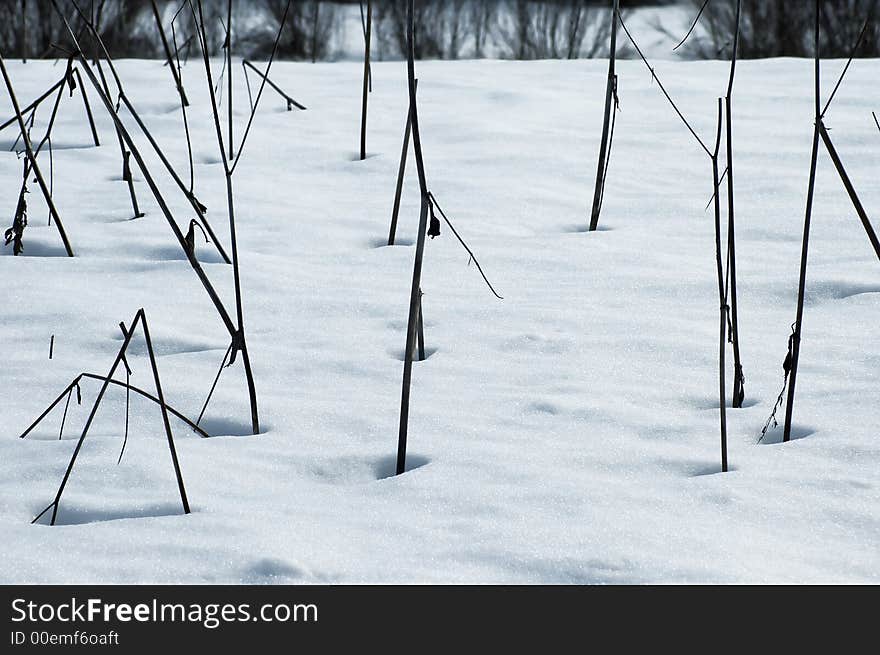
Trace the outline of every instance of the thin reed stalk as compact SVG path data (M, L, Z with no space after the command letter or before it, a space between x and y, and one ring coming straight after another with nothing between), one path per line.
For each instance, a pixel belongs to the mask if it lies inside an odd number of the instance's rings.
M161 43L166 57L166 61L171 71L176 90L184 107L189 106L189 102L184 89L177 65L177 61L170 48L163 26L160 12L155 0L151 0L151 8L160 38Z
M426 177L419 129L414 56L414 0L407 0L407 63L409 106L413 145L419 182L421 206L411 289L406 342L404 350L404 365L396 469L397 476L406 471L406 456L412 373L413 353L419 325L419 309L421 297L421 277L430 203Z
M604 193L613 131L612 124L612 113L616 111L617 103L617 84L616 63L617 35L619 8L619 0L612 0L611 25L608 77L607 79L603 124L591 216L589 227L590 231L597 231Z
M820 77L821 69L820 56L820 16L821 0L815 0L814 25L814 92L815 120L807 196L803 231L797 302L796 318L789 342L789 351L786 359L791 363L788 375L788 389L783 434L783 443L791 440L792 420L803 322L806 279L810 232L820 137L821 108L820 101Z
M43 176L36 158L13 85L8 73L2 53L0 53L0 71L7 89L19 127L20 134L31 169L35 176L44 198L49 208L50 213L56 225L68 256L73 257L74 253L56 207L52 198L51 192Z
M371 49L372 21L372 0L367 0L366 16L364 16L364 11L363 2L360 3L361 15L365 46L364 61L362 103L360 143L360 160L366 160L366 143L368 100L368 96L371 89L371 65L370 61Z

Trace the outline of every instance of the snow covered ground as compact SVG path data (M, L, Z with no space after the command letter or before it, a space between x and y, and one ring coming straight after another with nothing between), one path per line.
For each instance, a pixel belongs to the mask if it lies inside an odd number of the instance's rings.
M450 231L427 243L423 283L428 360L415 364L408 473L390 478L396 446L404 335L418 211L417 180L410 160L397 247L385 247L407 102L403 63L374 64L367 161L356 161L360 111L360 64L276 64L272 77L309 110L290 113L268 90L235 179L247 330L265 432L251 437L241 362L225 371L204 425L215 437L202 440L177 421L171 422L193 514L183 517L158 409L133 396L131 434L120 466L125 393L109 390L61 502L58 527L29 523L53 498L99 385L83 383L83 406L72 403L63 440L58 440L61 406L25 441L18 435L80 371L105 374L122 340L117 324L146 308L168 403L195 417L229 340L138 172L136 190L146 217L129 221L132 212L109 119L95 105L103 146L92 148L79 99L64 98L54 139L55 199L78 257L66 258L33 184L24 257L2 248L0 494L2 583L94 582L525 582L529 583L880 582L880 351L880 267L827 155L820 153L794 440L782 445L778 429L756 443L782 382L782 362L795 309L801 230L812 134L811 61L750 61L740 65L735 100L740 319L747 407L728 412L732 472L720 474L717 389L717 294L709 160L668 107L640 61L620 64L621 105L600 232L585 233L600 132L606 63L598 61L418 63L420 114L429 185L505 300L494 300ZM876 83L880 61L855 61L826 121L869 214L880 206L880 136L869 112L880 109ZM168 71L156 62L124 61L118 65L132 100L182 173L187 173L180 114ZM195 185L216 230L226 239L225 189L201 74L192 62L184 72L195 144ZM657 71L703 138L713 140L716 100L726 86L726 63L659 62ZM11 129L0 133L0 217L11 224L20 176ZM8 62L24 105L62 75L62 64ZM212 280L231 303L231 271L202 240L196 247ZM163 171L153 166L184 231L192 212ZM130 361L134 384L153 389L140 339ZM236 95L239 135L248 111L243 82ZM826 94L843 62L826 62Z

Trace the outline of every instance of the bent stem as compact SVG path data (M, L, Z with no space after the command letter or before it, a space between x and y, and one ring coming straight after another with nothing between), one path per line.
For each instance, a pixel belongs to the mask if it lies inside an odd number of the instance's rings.
M397 179L390 226L389 233L388 245L392 247L395 243L397 226L407 160L412 129L411 116L411 109L408 108L406 124ZM415 80L417 90L418 80Z
M261 71L251 62L245 59L242 62L250 100L250 87L247 75L247 68L251 69L273 89L286 101L288 111L295 107L301 110L306 110L306 107L291 97L269 78L267 74ZM253 102L250 102L251 108L254 106Z
M59 403L62 398L67 397L62 422L61 430L59 434L59 440L63 433L63 429L72 392L77 389L78 405L80 399L79 384L84 378L104 382L123 388L139 395L155 404L160 404L160 400L155 396L129 382L124 382L97 374L83 372L78 375L46 409L18 438L25 439ZM181 412L165 402L167 411L187 425L191 429L203 438L209 438L211 435Z

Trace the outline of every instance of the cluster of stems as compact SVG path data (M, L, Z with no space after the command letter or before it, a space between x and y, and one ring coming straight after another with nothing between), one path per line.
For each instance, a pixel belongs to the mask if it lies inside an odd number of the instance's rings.
M822 0L815 0L814 11L814 97L815 119L811 152L811 159L803 230L796 312L796 317L786 359L788 384L783 434L783 442L790 441L792 434L792 422L802 334L809 242L814 200L819 145L821 141L829 155L867 235L874 252L880 261L880 241L833 144L824 122L824 118L849 68L873 18L873 9L867 17L850 56L839 77L824 107L821 103L820 77L821 73L820 28Z
M113 122L119 135L140 170L160 209L192 267L212 302L230 337L231 343L230 365L235 361L237 353L241 355L247 383L253 434L260 432L256 392L244 329L240 273L235 223L235 210L233 188L233 173L240 159L266 83L266 78L262 83L234 159L227 156L208 55L204 15L201 0L186 0L197 28L205 66L213 117L226 180L231 254L235 300L235 320L227 309L196 256L193 247L176 222L167 203L132 136L120 118L111 99L106 79L102 83L88 65L77 38L57 0L52 0L56 11L63 21L74 50L74 55L81 64ZM121 80L92 21L74 4L80 16L104 55L118 90L119 104L124 105L160 156L163 163L192 204L202 207L182 182L146 128L136 109L126 94ZM285 10L269 62L271 66L287 14ZM202 225L207 226L202 209L199 213ZM231 67L227 69L231 79ZM232 118L231 109L228 118ZM208 233L214 235L208 227Z
M732 52L726 96L717 100L717 115L714 148L710 149L697 133L682 113L658 77L620 16L619 9L615 9L618 21L668 102L700 147L708 157L711 162L714 215L715 253L719 304L719 367L719 413L722 472L728 472L726 392L726 349L728 341L732 343L734 358L734 378L732 407L741 407L744 399L744 378L740 355L736 281L735 229L733 163L732 99L740 28L741 0L737 0L732 45ZM723 245L720 189L723 175L727 177L727 249L725 258ZM727 169L722 173L719 165L722 135L725 125Z

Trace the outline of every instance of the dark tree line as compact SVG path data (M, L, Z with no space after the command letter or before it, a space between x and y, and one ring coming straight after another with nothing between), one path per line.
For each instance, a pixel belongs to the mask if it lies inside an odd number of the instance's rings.
M610 24L607 3L575 0L425 0L415 8L416 58L455 59L463 57L479 58L492 54L505 58L524 59L596 57L607 40ZM400 56L405 50L405 12L402 3L387 0L378 4L379 41L383 56Z
M56 57L60 53L52 46L66 42L64 25L56 14L51 3L34 0L0 0L0 46L6 56L15 56L25 52L31 58ZM152 55L157 52L158 44L142 18L149 9L149 0L115 0L93 3L96 23L105 42L112 47L111 54L121 57ZM73 3L63 0L59 3L66 8L72 20L76 10ZM74 20L77 27L83 28L81 21ZM81 7L91 6L86 2L80 2ZM22 18L22 6L24 6L24 22Z
M743 2L739 55L745 58L775 57L780 56L813 57L813 4L809 2L786 0L761 0ZM878 3L874 0L822 0L820 17L821 29L820 46L823 57L838 58L849 57L866 18ZM700 19L700 24L706 31L693 35L685 46L692 55L707 58L727 56L730 44L731 26L734 22L736 0L710 0ZM869 23L864 39L856 53L856 57L875 57L880 55L880 25L875 19ZM689 0L695 16L705 0ZM880 18L875 11L874 19Z
M605 0L421 0L416 3L414 19L416 59L446 59L496 57L518 59L604 57L608 40L610 3ZM785 0L757 0L743 3L739 52L745 58L812 55L810 3ZM82 10L94 12L94 22L112 57L164 58L150 0L77 0ZM346 4L356 7L358 1L296 0L291 7L276 57L312 61L330 59L345 25ZM53 57L60 55L54 44L64 45L63 27L49 2L42 0L0 0L0 48L6 56ZM266 56L287 0L234 0L233 53L247 57L262 58ZM876 0L826 0L822 4L822 54L827 57L846 57ZM709 0L700 19L700 26L682 49L684 56L711 58L728 56L736 0ZM406 43L405 1L399 0L373 0L375 59L402 59ZM223 54L227 0L202 0L209 56ZM174 23L178 46L187 43L194 54L198 49L190 13L184 9ZM855 56L868 57L880 56L880 22L872 20ZM184 0L155 0L167 35L171 39L170 22ZM71 0L61 0L75 29L81 28ZM682 0L695 16L706 0ZM623 7L670 3L661 0L621 2ZM91 53L90 35L83 29L84 50ZM670 38L680 39L681 34L669 34Z
M77 4L83 11L90 12L103 42L112 57L162 58L164 53L156 24L151 0L78 0ZM8 57L26 53L29 58L56 57L61 52L53 46L65 44L64 27L50 3L42 0L0 0L0 47ZM316 0L300 0L291 4L277 55L284 58L317 60L328 58L332 32L340 27L338 4ZM271 48L287 0L233 0L233 52L244 56L265 57ZM201 0L205 16L206 46L209 56L217 56L223 53L227 0ZM194 55L200 53L191 14L186 8L178 14L174 24L178 46L188 45ZM155 0L168 40L172 39L171 22L184 0ZM72 1L61 0L74 29L81 33L84 50L91 53L92 40L79 19ZM22 19L22 5L25 9L24 23Z
M605 0L421 0L416 5L414 18L416 59L446 59L496 57L516 59L604 57L608 39L610 3ZM77 0L79 8L92 13L101 39L112 57L164 58L165 54L155 22L152 0ZM277 53L277 58L318 61L332 58L338 38L349 25L343 19L358 5L358 1L296 0L291 5ZM56 57L61 53L54 45L64 43L63 25L48 2L41 0L0 0L0 48L8 57L26 53L29 58ZM287 0L233 0L233 53L245 57L264 58L270 48ZM373 0L375 58L400 59L406 51L405 1L401 0ZM199 53L190 11L178 11L184 0L154 0L168 39L172 40L171 20L177 14L173 35L179 46L187 45L186 55ZM210 57L224 54L227 0L201 0L205 16L206 48ZM84 50L91 53L94 44L76 16L72 0L61 0L72 26L82 34ZM668 0L632 0L623 6L668 4ZM26 15L22 24L22 5Z

